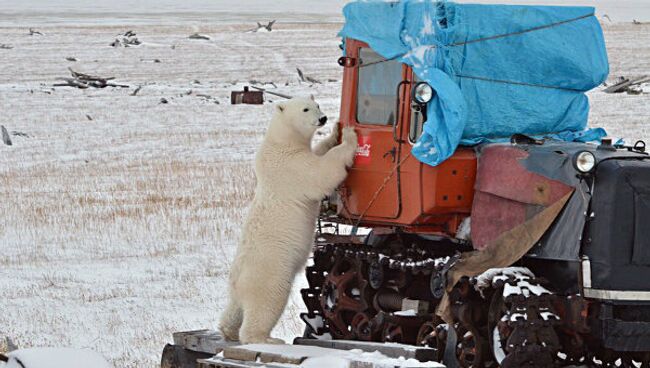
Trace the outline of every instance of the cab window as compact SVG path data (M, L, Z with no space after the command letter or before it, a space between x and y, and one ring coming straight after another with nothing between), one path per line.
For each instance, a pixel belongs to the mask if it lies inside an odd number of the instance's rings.
M385 59L369 48L359 48L359 54L358 81L356 115L358 122L363 124L384 125L395 125L396 117L397 87L402 79L402 65L399 61Z

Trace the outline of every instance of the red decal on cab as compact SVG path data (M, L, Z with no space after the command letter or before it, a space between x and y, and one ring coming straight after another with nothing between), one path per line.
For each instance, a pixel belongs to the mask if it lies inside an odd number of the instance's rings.
M355 156L355 165L366 165L370 164L371 160L371 138L368 136L363 136L359 135L358 138L358 145Z

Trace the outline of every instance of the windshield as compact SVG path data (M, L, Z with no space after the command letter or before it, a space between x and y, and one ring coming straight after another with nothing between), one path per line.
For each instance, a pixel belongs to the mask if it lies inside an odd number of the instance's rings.
M386 125L391 125L395 123L396 117L397 87L402 79L402 65L399 61L385 59L369 48L360 48L359 53L359 59L357 101L357 121L363 124Z

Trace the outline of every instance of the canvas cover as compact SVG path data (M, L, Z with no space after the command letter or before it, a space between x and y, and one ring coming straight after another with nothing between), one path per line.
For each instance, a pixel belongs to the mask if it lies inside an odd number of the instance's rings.
M482 142L507 140L513 134L550 136L569 141L585 141L598 139L606 134L602 129L586 130L589 106L585 92L599 85L606 79L609 69L602 31L591 7L565 7L457 4L452 2L421 0L402 0L397 2L377 1L358 1L350 3L344 8L345 24L339 35L344 39L349 38L368 43L373 50L388 59L395 59L412 66L415 73L435 89L436 95L427 108L428 119L423 133L411 152L421 161L435 166L453 154L458 144L470 145Z
M650 227L648 221L650 214L650 162L646 160L630 159L608 160L599 164L596 173L596 186L591 204L592 218L587 234L589 242L584 250L591 263L592 287L596 289L613 290L630 290L645 291L650 288Z

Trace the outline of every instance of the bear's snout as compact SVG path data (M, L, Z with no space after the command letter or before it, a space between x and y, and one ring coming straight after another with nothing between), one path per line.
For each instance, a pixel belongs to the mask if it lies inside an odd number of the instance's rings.
M323 117L319 118L319 126L324 126L327 121L327 116L321 116Z

